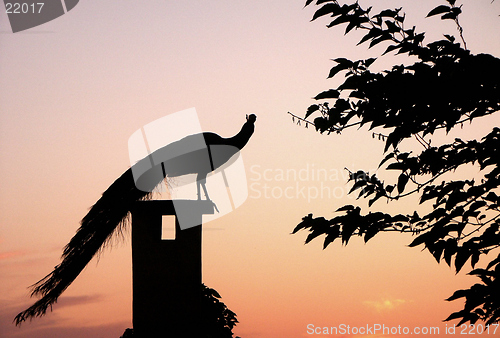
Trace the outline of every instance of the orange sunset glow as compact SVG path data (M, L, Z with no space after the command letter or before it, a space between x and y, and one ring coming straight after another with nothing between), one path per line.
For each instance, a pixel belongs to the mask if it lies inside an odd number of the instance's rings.
M403 337L401 332L366 331L366 327L383 327L438 328L434 337L448 337L455 322L442 322L453 312L462 309L463 301L444 301L456 290L468 287L478 279L469 275L469 262L459 274L420 247L410 248L411 234L381 233L365 244L361 238L353 238L346 247L337 240L324 250L322 238L305 245L306 231L291 234L296 225L309 213L331 219L336 209L346 204L368 204L348 194L347 169L377 172L387 181L397 179L378 167L384 153L384 143L373 138L367 128L348 130L340 135L322 135L293 122L287 111L302 117L316 94L339 85L340 78L326 80L334 57L359 59L378 56L386 47L356 46L362 33L344 36L343 29L327 29L325 20L310 22L316 6L304 7L305 0L203 1L81 1L68 13L52 21L22 32L13 33L3 6L0 17L0 337L27 337L117 338L132 325L132 266L130 228L92 261L47 314L16 327L12 322L16 315L34 302L27 288L48 274L60 261L62 250L79 227L79 222L110 184L130 167L128 138L143 126L166 115L195 107L202 129L230 138L240 130L247 114L256 114L255 131L242 153L248 188L248 199L234 211L203 226L203 282L220 293L225 304L237 314L238 324L232 332L243 338L360 337ZM475 54L484 53L500 56L500 11L500 1L464 0L461 19L468 48ZM373 3L377 9L404 7L407 25L415 25L430 40L457 33L454 23L425 16L443 0L365 1L359 3ZM436 133L436 142L450 138L476 139L500 124L497 116L483 118L448 135ZM417 199L391 204L381 200L374 205L384 212L414 213ZM378 71L408 61L408 57L388 54L373 64ZM418 142L409 140L403 147L418 147ZM433 206L424 204L422 210Z

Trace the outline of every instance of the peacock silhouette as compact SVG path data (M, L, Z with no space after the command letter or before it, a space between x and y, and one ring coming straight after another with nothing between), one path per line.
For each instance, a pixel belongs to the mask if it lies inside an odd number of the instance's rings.
M198 199L201 199L200 185L203 188L207 201L209 197L205 184L207 174L217 169L228 161L247 144L254 131L254 124L256 120L256 115L250 114L239 133L229 138L224 138L214 133L206 132L188 136L161 148L135 164L121 175L102 195L81 221L81 226L73 237L63 250L61 263L55 267L53 271L36 283L30 286L32 296L42 296L32 306L18 314L14 319L15 324L19 325L28 319L42 316L56 303L58 298L78 276L96 254L100 252L110 241L114 237L122 232L127 224L128 215L137 201L150 199L154 188L165 179L190 174L197 174L197 189ZM186 152L201 135L207 148ZM160 162L162 158L167 160Z

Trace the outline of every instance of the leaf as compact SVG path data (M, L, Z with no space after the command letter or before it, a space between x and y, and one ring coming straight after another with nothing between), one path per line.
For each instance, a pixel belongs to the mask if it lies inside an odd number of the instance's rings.
M372 194L374 192L375 188L376 187L372 185L368 186L368 185L362 189L359 194L357 198L358 199L362 197L364 195L365 198Z
M371 66L371 64L372 64L378 59L376 58L368 58L370 59L366 59L364 62L364 64L367 68Z
M321 93L314 97L314 99L318 100L323 99L339 98L340 94L338 90L333 89L329 89L329 90L321 92Z
M324 242L323 249L324 249L337 238L340 236L340 225L338 224L336 224L328 230L328 234L325 239Z
M332 13L332 15L336 15L333 13L340 8L339 5L338 5L334 3L330 3L325 5L315 12L311 21L313 21L322 16Z
M347 245L350 238L354 232L357 228L358 227L354 224L348 223L349 224L344 224L342 228L342 233L341 235L343 244Z
M367 182L363 180L358 180L353 186L349 192L349 194L361 187L367 185Z
M486 205L487 203L484 201L477 201L475 202L470 206L469 211L474 211Z
M368 206L371 207L375 201L376 202L379 199L384 196L387 196L385 192L384 194L383 190L382 192L377 192L376 196L373 199L369 200ZM367 240L365 235L365 237L365 243Z
M379 36L383 34L383 32L381 29L374 27L375 28L371 28L369 32L359 41L357 45L359 45L368 40Z
M455 41L455 37L450 35L444 34L445 38L449 41L453 43Z
M379 168L386 162L390 159L393 158L394 158L394 152L392 152L387 155L386 156L380 163L378 167Z
M459 8L458 11L454 11L447 13L442 16L441 17L442 20L451 19L451 20L455 20L457 17L461 12L461 11Z
M329 24L326 26L329 28L333 27L333 26L341 24L347 22L351 21L350 20L349 16L345 15L342 15L340 16L334 20Z
M338 73L341 71L348 69L350 66L351 65L343 64L339 64L337 65L331 69L329 74L328 78L332 78L333 77Z
M455 258L455 263L456 273L458 273L469 258L470 257L472 253L469 249L465 247L461 247L457 249L457 254Z
M347 64L348 66L349 67L353 65L353 61L350 60L345 58L337 58L332 60L340 64Z
M367 17L361 16L357 16L359 17L353 18L351 19L345 31L345 34L349 33L353 28L357 28L355 29L361 28L363 23L369 22L369 20Z
M392 39L392 35L386 32L384 32L383 35L377 38L372 40L369 46L370 49L372 47L383 41L390 40Z
M409 247L414 247L419 245L425 242L425 241L429 235L427 234L429 233L424 233L415 238L409 245Z
M406 185L409 179L409 176L403 173L399 176L398 180L398 184L397 185L398 189L398 193L401 194L403 192Z
M336 210L336 212L345 211L355 210L354 209L356 208L352 205L346 205Z
M405 163L399 162L394 162L396 163L392 163L387 166L386 170L402 170L406 169L407 165Z
M390 45L382 55L384 55L391 51L395 50L396 49L401 48L401 47L400 43L399 45Z
M392 146L395 150L396 149L398 144L399 144L402 139L402 137L396 132L398 131L396 128L396 130L392 132L388 135L384 149L384 152L386 152L392 144Z
M307 116L308 117L313 113L319 109L319 106L315 104L313 105L311 105L307 110L305 117L307 120Z
M394 22L387 20L385 22L388 28L388 32L391 33L399 32L401 30Z
M318 117L314 119L314 123L316 130L316 131L320 131L320 133L321 133L325 132L328 128L328 122L325 118L321 117Z
M210 292L213 297L217 298L221 298L221 296L216 290L212 289L211 288Z
M344 90L348 89L349 90L355 90L359 87L362 82L362 78L358 76L350 76L346 78L346 79L337 89L341 91Z
M499 201L499 199L497 195L493 192L489 192L489 194L483 199L485 199L491 202L495 202Z
M373 226L366 231L364 238L364 241L365 243L372 238L379 232L377 228Z
M322 232L318 231L314 231L310 233L307 237L305 241L305 244L309 243L310 241L319 236L323 234Z
M302 222L297 225L292 232L292 234L294 234L298 231L302 229L308 228L311 226L313 218L312 219L313 213L312 215L311 213L306 216L302 218Z
M440 5L435 8L428 13L427 16L428 17L436 15L443 13L447 13L451 11L451 7L444 5Z
M438 263L440 262L443 251L444 251L446 242L444 240L440 240L433 246L433 250L431 252L434 258L435 258Z
M457 249L457 242L455 239L451 238L450 238L446 241L444 253L443 257L448 266L451 266L451 260L452 256L456 253Z
M337 111L343 112L351 108L349 101L342 99L338 99L335 104L334 107L339 110Z
M480 255L480 251L477 250L476 252L475 250L471 257L471 265L473 269L475 266L479 260Z
M398 11L392 10L383 10L383 11L379 13L376 17L394 17L398 14L399 10Z
M488 264L487 267L488 270L494 266L495 265L499 263L500 263L500 254L499 254L496 259L495 259Z
M467 293L468 290L456 290L453 295L446 299L446 301L452 301L461 298L466 297Z

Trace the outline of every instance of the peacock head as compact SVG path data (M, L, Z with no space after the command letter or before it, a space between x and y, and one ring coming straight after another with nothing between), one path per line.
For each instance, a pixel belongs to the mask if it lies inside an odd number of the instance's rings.
M254 114L249 114L251 115L246 115L247 122L254 123L256 120L256 115Z

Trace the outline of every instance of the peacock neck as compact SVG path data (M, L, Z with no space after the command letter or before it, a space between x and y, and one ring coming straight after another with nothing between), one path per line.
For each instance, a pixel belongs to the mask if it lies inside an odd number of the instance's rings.
M252 135L254 131L254 126L253 122L246 122L243 126L239 133L232 137L228 139L228 144L232 145L236 147L241 150L246 144Z

